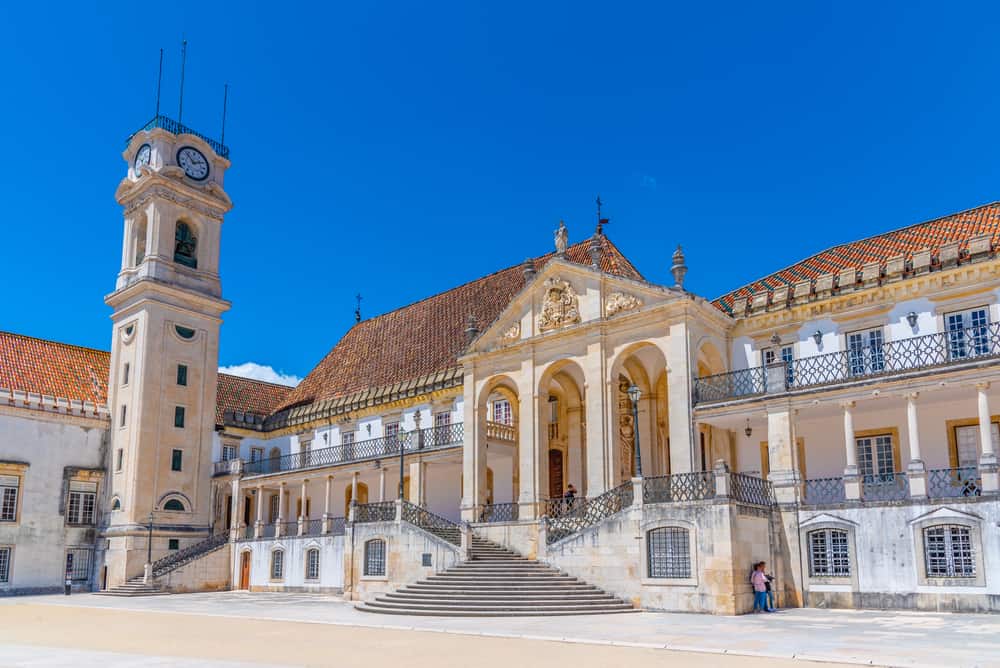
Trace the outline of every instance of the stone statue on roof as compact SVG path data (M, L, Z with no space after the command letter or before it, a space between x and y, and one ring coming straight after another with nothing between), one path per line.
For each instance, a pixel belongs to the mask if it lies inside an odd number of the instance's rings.
M560 220L559 226L554 234L556 251L557 255L564 257L568 246L568 230L564 222Z

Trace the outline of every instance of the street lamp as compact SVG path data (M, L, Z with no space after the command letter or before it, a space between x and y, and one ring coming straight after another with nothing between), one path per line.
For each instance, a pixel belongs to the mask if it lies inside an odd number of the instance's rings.
M151 555L152 538L153 526L153 520L154 518L152 510L148 517L148 523L147 558L147 564L152 564Z
M627 393L632 403L633 423L635 458L635 475L640 478L642 477L640 437L638 427L638 402L641 397L641 390L634 384L628 388Z

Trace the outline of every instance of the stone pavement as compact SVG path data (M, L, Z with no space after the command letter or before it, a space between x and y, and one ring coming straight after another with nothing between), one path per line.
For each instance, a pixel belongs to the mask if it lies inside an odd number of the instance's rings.
M782 611L774 614L721 617L676 613L648 613L573 617L472 619L392 616L361 613L335 596L227 592L124 599L86 595L9 598L0 600L0 611L7 605L61 606L216 616L243 619L317 623L341 626L445 632L449 634L571 642L598 645L616 645L747 656L898 666L1000 666L1000 616L930 613L802 609Z

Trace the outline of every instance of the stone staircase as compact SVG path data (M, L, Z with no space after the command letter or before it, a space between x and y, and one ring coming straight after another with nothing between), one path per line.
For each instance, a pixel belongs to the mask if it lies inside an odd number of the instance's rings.
M139 575L134 577L122 584L113 586L96 593L103 595L116 596L143 596L164 594L171 593L162 589L160 585L156 583L156 579L193 561L224 547L228 541L228 533L217 533L201 541L158 560L152 564L152 577L149 582L144 582L144 575Z
M356 609L384 614L473 617L582 615L630 612L636 611L632 605L578 579L537 561L528 559L496 544L474 537L470 552L471 559L438 574L358 605Z

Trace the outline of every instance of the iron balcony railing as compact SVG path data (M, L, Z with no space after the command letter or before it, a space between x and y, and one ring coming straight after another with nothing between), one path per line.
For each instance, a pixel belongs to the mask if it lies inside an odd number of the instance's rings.
M322 531L322 519L310 519L305 521L303 529L303 535L308 536L314 536L321 535Z
M356 505L355 510L354 521L358 523L365 523L395 521L395 501L388 501L386 502L376 502Z
M567 537L584 529L593 526L631 506L633 502L633 484L630 480L594 498L558 499L549 500L557 502L555 506L547 506L547 511L551 508L559 509L563 514L555 516L549 515L546 518L547 533L546 542L550 544ZM557 503L561 501L573 501L565 505Z
M230 473L231 467L231 462L234 460L221 460L213 463L213 476L221 475Z
M261 538L274 538L276 535L276 523L270 523L261 525Z
M754 476L734 472L729 474L728 480L730 498L740 503L762 506L772 506L775 502L771 481Z
M405 452L421 452L460 446L463 441L464 431L462 422L449 425L433 427L403 434L388 436L269 458L244 464L244 472L248 475L263 475L321 466L326 466L398 456L401 446Z
M345 535L346 519L347 518L341 517L328 518L328 535L341 536Z
M485 504L477 505L476 510L476 521L482 523L494 523L509 522L518 520L519 512L519 507L517 503L501 503L497 504Z
M860 379L887 376L907 371L939 367L1000 356L1000 323L984 325L886 342L878 345L861 347L757 367L694 378L694 403L698 404L759 396L821 386L838 384Z
M961 468L933 469L927 471L928 496L932 498L950 498L973 497L981 495L981 480L977 467L965 467Z
M712 498L716 495L715 474L710 471L705 471L644 478L642 483L643 497L643 503L665 503L702 500Z
M461 534L459 525L447 519L437 515L418 505L402 501L402 520L433 534L454 545L461 545Z
M221 143L206 136L164 115L157 115L134 133L126 140L126 148L136 133L151 130L155 128L161 128L176 135L183 134L190 134L198 137L207 143L221 157L228 159L230 153L229 148Z
M279 523L281 536L298 536L298 521L286 521Z
M909 480L904 472L881 474L866 474L861 477L861 493L863 501L892 501L905 499L909 497Z
M819 505L831 503L843 503L846 499L844 481L842 477L828 477L824 478L809 479L805 480L803 489L804 495L804 503L808 505Z

